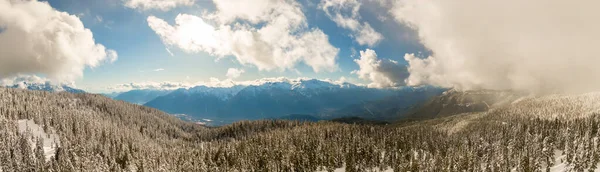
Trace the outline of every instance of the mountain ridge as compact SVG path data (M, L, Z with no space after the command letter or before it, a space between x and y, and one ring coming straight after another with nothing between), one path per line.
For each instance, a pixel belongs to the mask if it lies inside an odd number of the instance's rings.
M163 96L158 97L143 105L153 107L174 114L184 114L201 118L263 119L268 118L274 118L290 114L309 114L319 118L339 118L347 115L331 115L330 112L349 106L359 104L363 102L378 100L392 95L409 99L403 103L411 105L427 99L431 96L441 93L440 88L430 87L422 87L386 88L382 89L365 87L347 83L337 83L314 79L300 79L294 80L281 79L277 80L262 80L246 86L214 87L201 86L179 89Z
M142 105L155 98L161 96L165 95L171 92L170 90L164 90L146 89L143 89L139 90L132 90L120 93L113 97L110 97L116 100L122 100L131 103L138 104Z
M45 91L52 92L61 92L63 91L73 93L85 93L85 91L83 90L72 87L65 84L54 84L50 82L39 83L21 82L16 84L10 85L6 85L3 87L10 88L15 88L31 90Z

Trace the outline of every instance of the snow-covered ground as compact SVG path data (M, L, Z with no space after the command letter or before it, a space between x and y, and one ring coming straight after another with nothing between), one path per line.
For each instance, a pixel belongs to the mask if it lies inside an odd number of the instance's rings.
M562 152L564 151L556 150L554 152L554 157L555 159L552 167L550 167L550 172L559 172L574 171L573 166L571 165L567 165L566 162L566 155ZM595 172L600 172L600 168L595 168L597 169L587 169L584 171L588 171L592 170ZM545 167L540 170L542 171L546 171L546 167ZM599 167L600 167L600 163L596 166Z
M374 168L369 171L374 172L393 172L393 169L389 168L384 170L380 170L379 168ZM345 172L346 170L346 168L344 167L340 168L338 168L333 171L335 172ZM326 170L322 170L320 171L316 171L319 172L327 172Z
M30 132L33 137L41 139L43 143L43 147L45 155L47 161L52 157L54 156L56 152L56 148L60 145L60 141L58 135L53 132L49 133L46 133L43 129L43 127L37 124L32 120L18 120L18 128L20 133L24 133L28 131ZM31 141L32 149L34 149L36 144L37 139L33 139L29 141Z
M600 113L600 92L595 93L591 93L576 95L552 95L540 97L527 97L514 101L511 106L508 106L502 109L507 113L519 115L525 117L538 117L544 119L554 119L556 118L570 120L587 117L591 115Z

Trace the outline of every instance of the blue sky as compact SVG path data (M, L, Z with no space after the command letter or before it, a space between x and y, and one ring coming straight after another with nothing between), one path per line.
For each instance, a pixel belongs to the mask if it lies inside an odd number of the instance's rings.
M149 10L132 9L124 6L124 2L120 0L108 0L104 1L90 0L49 0L49 4L55 9L79 16L85 27L91 30L97 44L102 44L107 48L115 50L118 54L118 60L92 68L86 67L82 76L74 81L77 87L93 92L110 92L109 87L125 83L158 82L168 81L175 82L192 82L207 81L212 77L224 80L228 69L233 68L241 69L246 72L234 79L239 81L252 80L268 77L285 77L292 78L303 77L324 79L326 78L337 79L344 76L350 82L369 84L369 79L361 79L355 74L350 73L355 70L359 70L359 66L354 60L361 56L358 52L369 48L376 51L379 59L390 59L396 61L400 64L406 64L402 56L407 53L422 53L427 51L418 41L414 32L397 22L377 5L368 1L363 2L359 12L361 22L367 22L384 37L380 42L372 46L358 44L354 39L350 30L339 27L319 7L319 1L307 0L299 1L302 7L302 11L306 17L309 28L317 28L323 31L328 37L329 43L339 49L336 62L340 69L332 72L324 71L316 72L310 67L302 63L296 64L293 70L260 70L252 64L243 65L231 55L218 59L205 52L198 52L192 53L186 52L176 46L165 45L157 34L149 26L147 20L148 16L156 16L173 25L177 14L188 14L200 16L215 11L215 6L211 0L196 0L192 6L178 6L167 11L155 9ZM165 49L167 48L172 52L173 56ZM160 71L155 69L165 69Z
M393 87L429 85L466 90L476 89L519 90L534 92L581 92L598 90L600 73L598 54L600 24L592 22L600 15L595 0L577 3L555 0L508 1L438 0L190 0L30 0L26 1L0 0L0 86L33 80L73 84L89 92L109 92L132 88L143 88L148 85L162 87L161 83L186 87L218 80L239 82L276 77L296 78L339 79L372 87ZM30 75L28 80L14 78Z

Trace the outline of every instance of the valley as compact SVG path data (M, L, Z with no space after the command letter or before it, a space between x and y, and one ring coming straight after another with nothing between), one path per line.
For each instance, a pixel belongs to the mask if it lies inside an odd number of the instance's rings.
M202 122L202 119L211 119L209 125L217 126L243 120L277 119L295 114L302 114L318 120L327 120L348 117L358 117L371 120L388 121L398 120L398 116L437 95L441 94L445 89L427 86L421 87L408 87L383 89L369 88L348 83L335 83L314 79L272 79L260 81L247 85L236 85L228 87L217 87L199 86L174 90L133 90L119 94L113 99L121 100L154 108L173 114L185 114L187 120Z

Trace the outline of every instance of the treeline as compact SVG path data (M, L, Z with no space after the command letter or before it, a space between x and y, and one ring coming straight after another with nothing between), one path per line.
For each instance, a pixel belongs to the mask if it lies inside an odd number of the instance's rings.
M344 168L348 171L373 171L389 169L396 171L546 171L562 162L567 171L585 171L596 168L600 161L599 135L600 115L594 114L571 119L540 118L513 114L515 110L509 108L486 113L457 116L395 125L356 125L327 122L261 121L247 121L216 128L209 128L181 121L154 109L113 100L99 95L62 93L54 94L43 92L0 88L0 167L2 171L315 171L319 170L332 171L338 168ZM31 119L43 127L46 132L60 135L60 145L52 158L44 159L40 141L27 132L19 132L16 121L20 119Z

